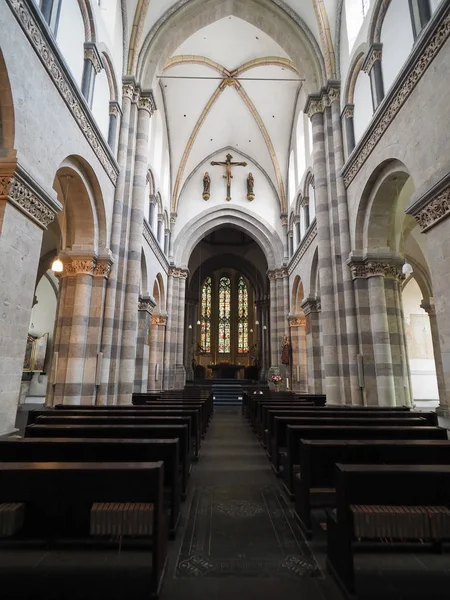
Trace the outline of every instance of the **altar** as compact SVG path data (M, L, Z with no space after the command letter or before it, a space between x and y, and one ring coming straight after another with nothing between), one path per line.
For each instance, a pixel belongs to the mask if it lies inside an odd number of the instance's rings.
M208 368L212 370L213 375L213 379L238 379L242 378L240 371L245 369L244 365L223 364L208 365Z

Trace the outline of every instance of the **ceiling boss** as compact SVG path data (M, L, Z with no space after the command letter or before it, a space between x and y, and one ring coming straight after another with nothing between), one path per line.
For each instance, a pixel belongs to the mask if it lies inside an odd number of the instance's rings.
M226 154L226 162L220 162L212 161L211 164L213 166L225 166L226 170L226 174L222 177L226 179L227 187L227 195L226 200L229 201L231 200L231 180L233 177L231 170L233 166L243 166L243 167L247 166L247 162L232 162L232 158L233 158L231 154Z

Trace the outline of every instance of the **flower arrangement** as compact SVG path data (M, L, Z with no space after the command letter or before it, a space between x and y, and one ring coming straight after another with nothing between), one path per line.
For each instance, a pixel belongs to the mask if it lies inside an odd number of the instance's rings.
M273 384L277 386L283 379L281 375L277 374L273 374L270 379L270 380Z

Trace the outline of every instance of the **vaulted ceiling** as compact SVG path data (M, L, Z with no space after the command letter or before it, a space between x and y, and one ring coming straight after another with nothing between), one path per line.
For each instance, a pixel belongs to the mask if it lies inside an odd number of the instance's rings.
M343 0L222 0L221 14L206 17L206 7L215 0L204 0L205 23L191 28L178 25L177 30L160 43L161 53L149 58L155 63L160 59L152 79L152 88L159 86L158 95L162 100L169 136L171 159L171 196L172 211L176 212L180 193L187 178L206 158L222 149L230 148L250 158L269 177L278 197L281 212L286 212L286 183L289 159L289 150L295 109L299 91L316 67L308 73L309 63L322 63L322 79L334 75L335 64L333 42L337 11ZM128 33L128 57L125 62L128 75L139 72L149 39L156 36L161 27L173 14L188 10L195 0L124 0L125 26ZM271 25L259 26L257 13L251 20L240 16L246 4L253 9L273 4L291 24L295 22L302 29L308 49L301 58L288 54L289 40L285 43L278 22L272 34ZM313 84L319 88L322 80ZM287 27L284 36L290 37ZM170 52L165 51L170 44Z

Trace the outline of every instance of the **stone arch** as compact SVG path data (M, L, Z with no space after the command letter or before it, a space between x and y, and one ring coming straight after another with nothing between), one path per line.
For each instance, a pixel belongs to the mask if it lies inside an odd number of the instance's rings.
M344 105L349 104L354 104L354 93L357 79L362 68L367 51L367 44L361 44L356 50L352 59L348 72L343 95Z
M162 70L168 59L183 41L200 29L226 16L233 15L254 25L266 33L282 47L294 63L299 72L304 73L308 93L316 92L326 81L326 73L325 62L320 47L311 31L298 15L285 6L279 6L268 0L249 0L245 3L238 0L193 0L187 4L181 0L164 14L149 32L143 44L139 57L136 75L145 87L151 87L155 76Z
M432 285L430 278L428 274L420 263L410 256L407 256L407 261L412 265L413 269L412 275L403 281L401 286L402 290L406 287L411 278L415 279L421 291L423 298L424 302L429 302L433 296Z
M88 250L98 254L103 254L107 248L108 235L104 203L99 183L92 168L81 156L68 156L60 165L57 171L53 186L63 206L63 212L58 215L58 220L63 237L63 248L84 252Z
M148 169L147 176L147 182L149 185L149 194L151 195L155 195L156 191L155 181L153 173L151 169Z
M372 16L369 25L368 41L369 45L380 42L380 38L381 32L382 27L385 16L391 2L391 0L375 0L375 5L372 12Z
M147 263L144 251L142 248L141 253L141 266L140 289L140 295L147 296L149 291L148 282L148 276Z
M103 64L106 74L108 82L110 93L110 101L119 101L119 94L117 82L117 78L115 72L111 55L109 50L105 44L103 43L98 45L101 52Z
M225 207L220 209L214 208L205 210L186 223L175 240L174 247L174 263L181 268L187 268L190 256L196 245L209 233L224 226L232 226L250 235L260 247L266 258L269 270L274 269L283 264L283 244L277 232L260 218L249 212L236 207Z
M160 314L164 311L165 307L165 295L164 282L161 274L158 272L154 281L153 288L153 297L155 301L155 312Z
M375 250L379 253L389 253L396 252L400 249L395 237L395 209L398 198L402 189L410 177L410 173L407 167L400 161L396 159L391 159L383 162L376 168L368 180L362 195L355 224L355 248L357 252L371 252Z
M85 33L85 41L94 43L97 41L96 26L94 15L91 5L90 0L78 0L78 2L84 25Z
M313 184L314 178L312 167L309 167L305 175L303 190L303 197L309 198L309 186Z
M309 298L316 298L320 296L320 290L318 278L319 278L318 261L318 249L316 246L311 263L310 277L309 294Z
M0 156L4 155L6 150L14 149L15 127L14 106L11 88L8 73L1 49L0 52Z
M303 309L301 305L304 299L304 288L303 283L299 275L295 275L291 296L291 307L290 309L291 315L303 315Z

